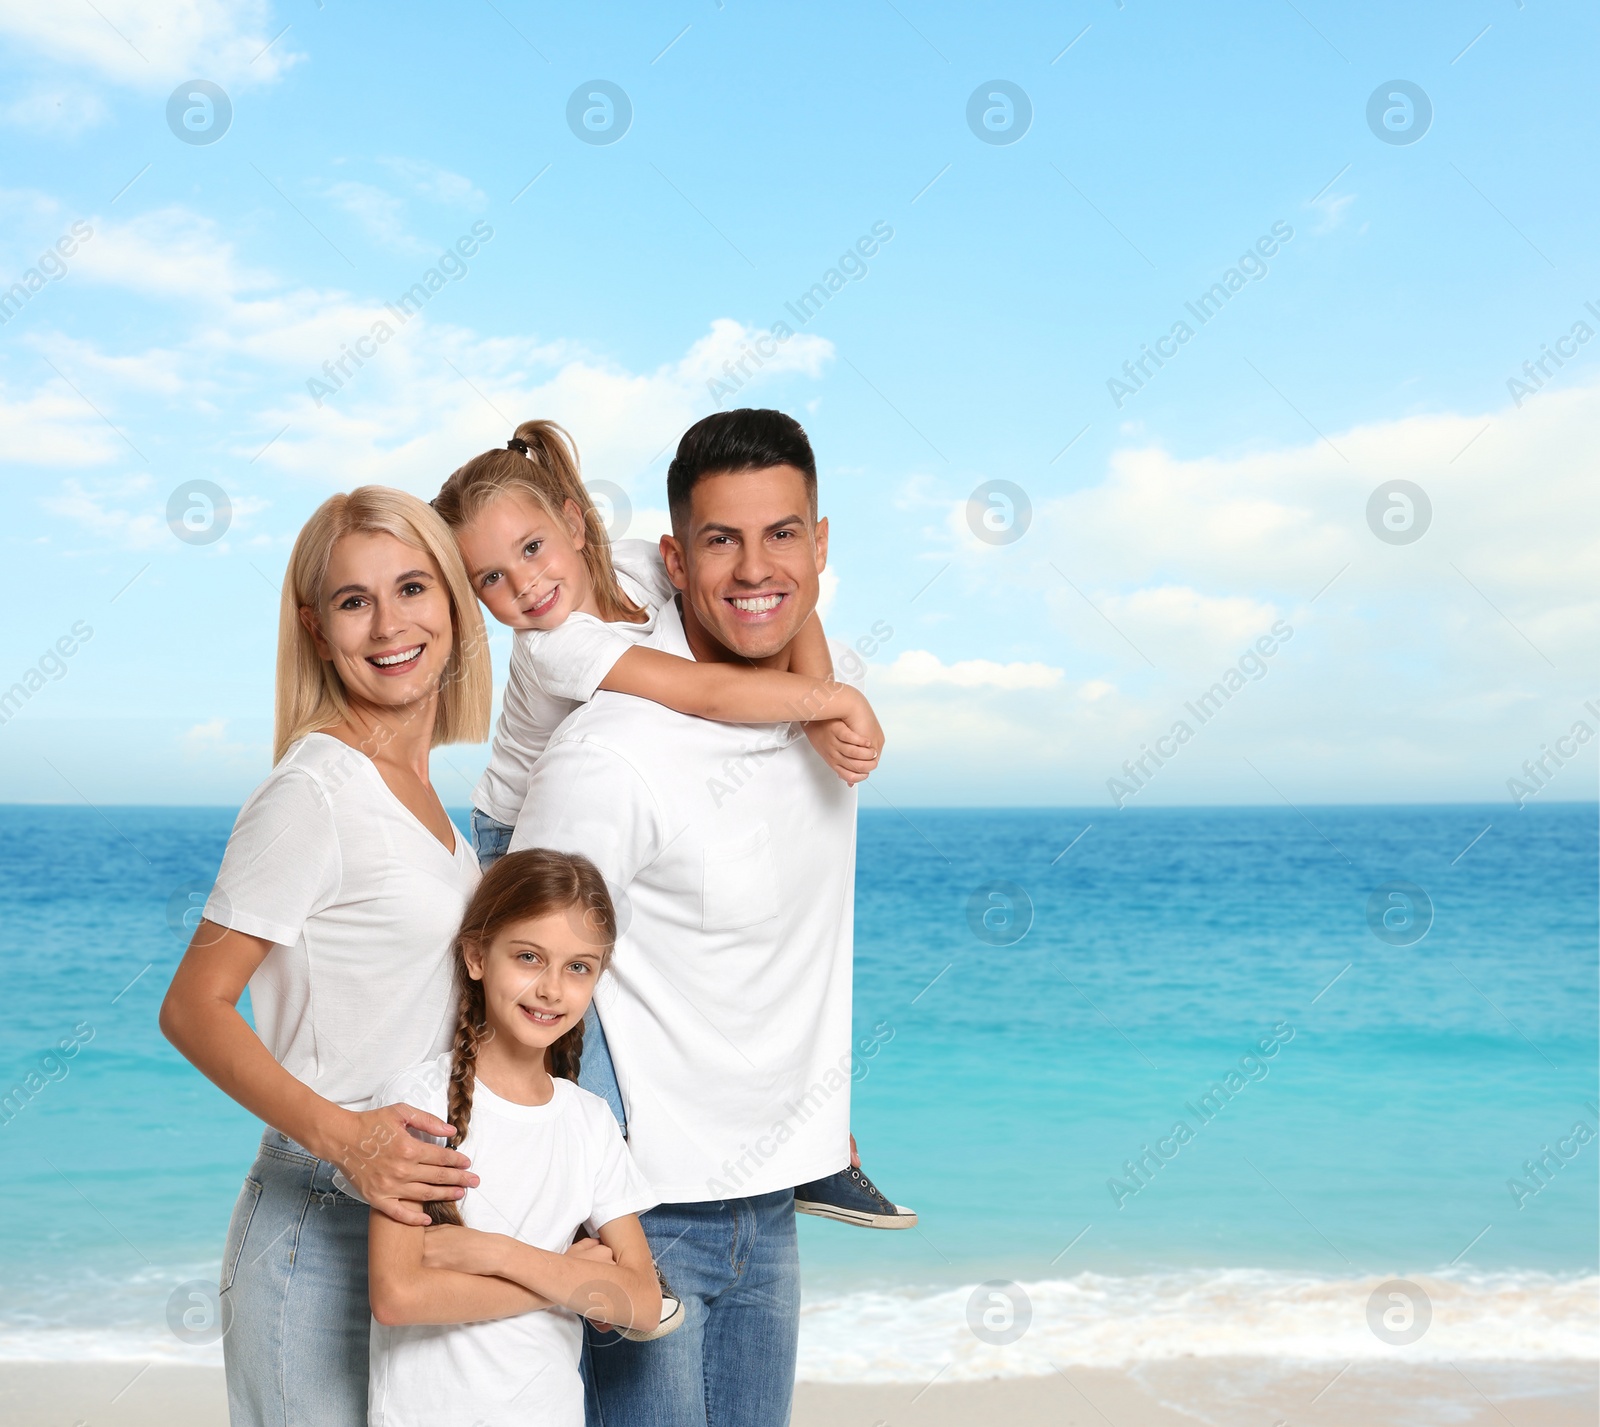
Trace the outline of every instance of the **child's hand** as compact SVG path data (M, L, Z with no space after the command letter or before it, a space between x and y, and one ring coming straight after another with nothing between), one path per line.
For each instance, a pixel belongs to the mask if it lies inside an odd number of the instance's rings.
M574 1242L565 1252L566 1256L604 1264L612 1264L616 1261L613 1251L595 1238L581 1238ZM602 1332L614 1331L614 1325L590 1318L596 1329Z
M877 766L877 753L872 747L858 743L846 722L842 719L812 720L804 725L805 734L821 757L835 773L852 786L864 780Z
M615 1263L615 1258L612 1250L594 1238L582 1238L573 1243L564 1253L568 1256L604 1263Z
M499 1276L503 1265L502 1236L455 1225L437 1225L424 1231L423 1267L487 1276Z
M844 704L838 717L808 722L805 726L806 735L818 753L841 778L852 786L864 780L876 767L883 748L884 738L883 730L865 697L851 689L850 697Z

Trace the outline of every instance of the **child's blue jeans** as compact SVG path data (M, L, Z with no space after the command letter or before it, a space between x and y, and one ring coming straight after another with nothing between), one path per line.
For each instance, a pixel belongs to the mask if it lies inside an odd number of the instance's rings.
M584 1017L583 1051L580 1064L579 1086L604 1099L612 1111L622 1131L626 1136L626 1116L605 1034L592 1001ZM482 870L486 870L507 853L513 829L474 807L471 817L472 845Z

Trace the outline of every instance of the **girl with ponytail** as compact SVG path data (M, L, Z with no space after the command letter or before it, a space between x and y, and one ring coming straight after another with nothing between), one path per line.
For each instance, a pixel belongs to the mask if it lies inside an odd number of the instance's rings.
M660 1336L682 1322L681 1304L664 1299L638 1214L656 1203L604 1101L577 1087L587 1009L615 942L615 912L600 872L583 857L532 848L500 859L484 876L466 909L453 949L459 1007L450 1051L391 1080L380 1099L401 1098L449 1124L449 1146L471 1156L480 1183L462 1199L427 1204L431 1228L403 1225L374 1210L369 1229L369 1288L374 1320L369 1401L372 1427L447 1427L497 1419L524 1388L536 1393L526 1420L576 1427L584 1420L579 1364L584 1316L639 1340Z

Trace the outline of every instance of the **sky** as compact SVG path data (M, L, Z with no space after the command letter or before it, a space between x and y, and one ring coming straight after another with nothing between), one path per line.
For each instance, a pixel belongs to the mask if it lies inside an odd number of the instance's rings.
M0 802L237 804L268 771L278 586L296 530L328 493L375 481L431 496L451 469L537 415L566 425L629 537L661 533L665 466L683 429L716 408L776 405L807 426L833 535L823 614L831 636L872 647L866 684L889 740L862 806L1045 804L1120 809L1158 804L1544 800L1594 797L1600 711L1595 674L1600 322L1592 8L1546 0L1396 6L1269 0L1222 8L1123 0L984 8L923 3L530 6L111 0L51 7L0 0L0 581ZM449 806L465 806L487 749L438 749L434 782Z

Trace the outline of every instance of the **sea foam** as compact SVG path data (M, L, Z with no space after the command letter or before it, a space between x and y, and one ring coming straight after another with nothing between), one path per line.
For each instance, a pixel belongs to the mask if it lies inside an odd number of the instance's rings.
M1018 1284L1026 1299L999 1318L1000 1332L984 1325L983 1309L994 1302L980 1285L938 1291L864 1290L803 1304L799 1375L805 1381L837 1382L952 1381L1051 1374L1059 1366L1119 1367L1180 1358L1252 1357L1313 1362L1368 1360L1395 1362L1587 1360L1600 1356L1600 1278L1521 1272L1415 1275L1409 1281L1425 1294L1431 1319L1419 1339L1403 1345L1386 1342L1369 1325L1369 1302L1388 1278L1333 1279L1255 1269L1174 1272L1118 1277L1095 1274ZM1027 1328L1012 1342L986 1341L1008 1337L1026 1316ZM1390 1301L1385 1293L1378 1303L1379 1322Z

